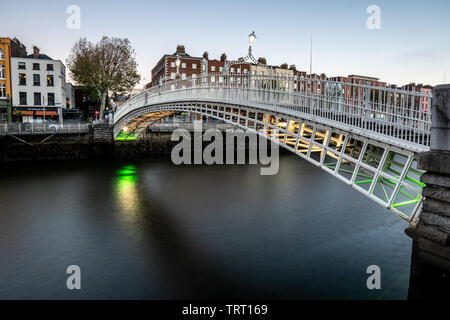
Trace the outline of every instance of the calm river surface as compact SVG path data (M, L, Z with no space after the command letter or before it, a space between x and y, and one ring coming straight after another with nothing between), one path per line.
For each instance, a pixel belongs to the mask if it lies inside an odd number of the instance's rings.
M294 155L286 154L280 157L280 172L274 176L259 176L259 166L174 166L168 157L110 164L88 161L3 165L0 184L0 299L180 299L215 298L318 299L351 298L374 299L403 299L407 297L411 248L411 240L404 233L407 223L332 176ZM82 274L81 291L66 289L66 267L74 264L80 266ZM378 265L381 269L381 290L368 290L366 285L368 265Z

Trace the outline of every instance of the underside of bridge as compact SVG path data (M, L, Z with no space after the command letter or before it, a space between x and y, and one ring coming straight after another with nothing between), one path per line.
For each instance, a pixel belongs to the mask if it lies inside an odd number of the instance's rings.
M417 169L417 163L414 152L386 143L317 122L255 108L214 103L196 103L194 104L170 104L144 107L131 112L127 117L116 123L114 132L117 138L125 134L138 136L148 125L176 112L191 112L222 120L226 123L233 124L243 129L254 131L272 140L280 145L321 168L395 213L414 224L417 219L421 209L423 183L419 179L423 172Z
M124 126L118 135L115 136L116 141L124 141L137 140L145 129L153 123L157 122L163 118L173 114L176 112L170 111L162 111L160 112L154 112L146 114L141 115L133 119Z

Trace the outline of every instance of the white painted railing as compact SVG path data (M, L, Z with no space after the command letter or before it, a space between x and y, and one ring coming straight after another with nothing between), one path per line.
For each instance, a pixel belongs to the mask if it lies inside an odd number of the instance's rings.
M177 129L185 129L191 131L197 129L196 124L192 123L177 122L171 123L161 123L157 122L150 125L149 129L153 131L173 131ZM234 125L225 123L207 123L201 122L201 130L216 129L221 130L232 129L235 127Z
M73 123L61 124L57 123L53 124L49 123L22 123L14 122L12 123L8 123L0 124L0 135L24 135L45 134L60 133L58 134L79 133L83 133L88 132L90 126L86 123Z
M282 113L287 111L300 115L308 115L318 121L329 120L345 124L349 129L356 128L376 133L380 135L393 137L418 146L429 146L431 126L431 94L394 88L373 86L369 84L340 82L315 78L302 78L281 76L245 75L232 74L228 75L216 74L191 79L174 80L146 90L127 101L117 110L114 119L114 124L121 122L133 111L145 106L169 103L214 102L257 107Z

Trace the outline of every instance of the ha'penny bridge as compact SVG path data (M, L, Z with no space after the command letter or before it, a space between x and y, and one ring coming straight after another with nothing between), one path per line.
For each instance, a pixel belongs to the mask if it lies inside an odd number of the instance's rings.
M226 123L263 136L326 171L409 222L409 227L404 231L413 239L409 298L442 298L447 295L450 281L450 85L437 86L432 94L389 87L378 87L365 83L348 83L320 79L265 75L234 74L224 73L204 75L200 77L169 81L148 89L128 100L115 112L113 132L115 140L139 139L149 125L169 115L181 112L189 112L221 120Z
M117 110L114 119L114 135L119 141L130 137L138 139L142 132L151 124L169 115L179 112L190 112L218 119L249 131L255 131L321 168L412 223L417 219L421 209L424 183L419 180L423 172L417 168L417 154L430 151L431 121L431 95L420 92L389 88L376 87L362 83L356 84L317 79L276 76L260 76L244 74L216 74L191 79L175 80L146 90L130 99Z

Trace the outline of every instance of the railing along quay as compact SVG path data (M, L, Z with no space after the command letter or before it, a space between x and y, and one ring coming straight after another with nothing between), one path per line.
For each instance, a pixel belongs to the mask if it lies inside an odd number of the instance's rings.
M89 123L71 123L61 124L57 123L53 124L41 123L34 123L8 123L0 124L0 135L27 135L50 134L63 134L84 133L88 132L89 128Z

